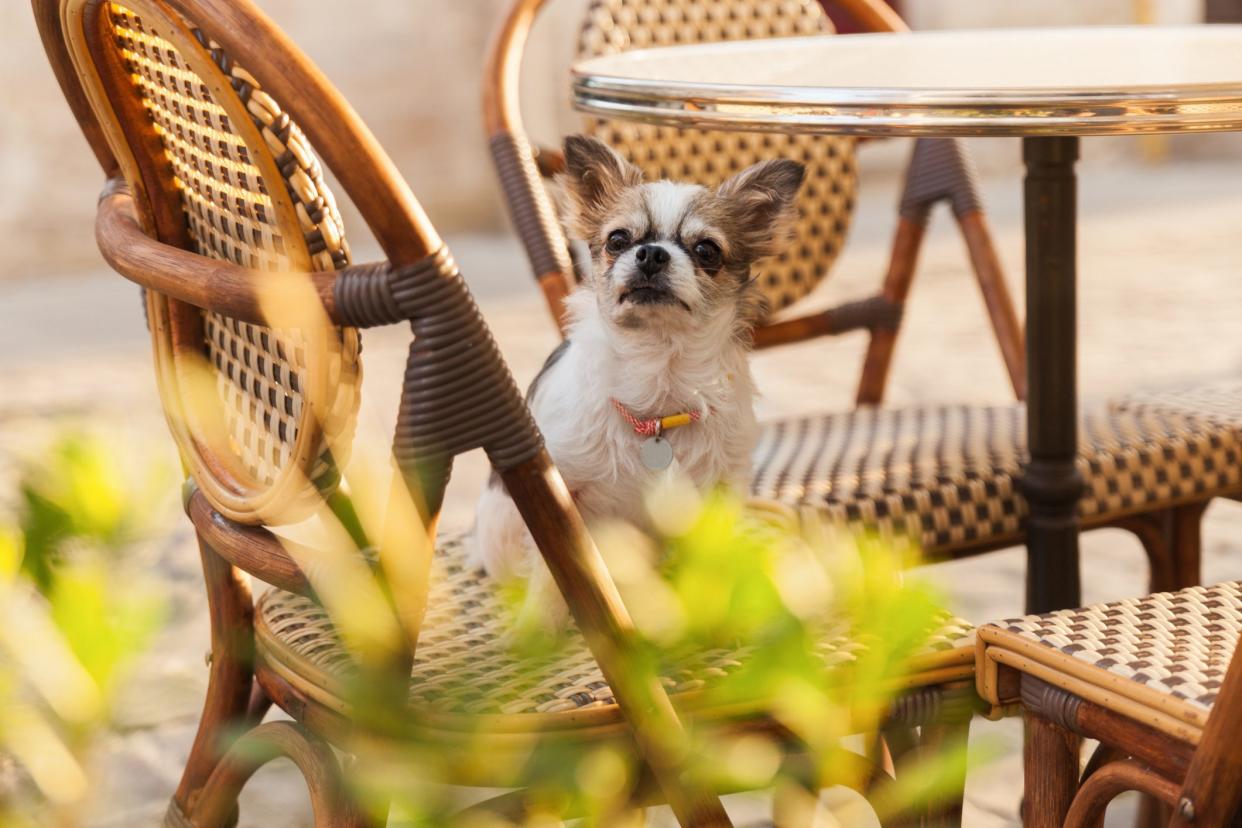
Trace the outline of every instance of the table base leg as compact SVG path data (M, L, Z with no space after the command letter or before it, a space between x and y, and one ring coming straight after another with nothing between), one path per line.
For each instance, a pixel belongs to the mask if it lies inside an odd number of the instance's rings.
M1022 144L1026 169L1025 190L1028 401L1028 441L1030 457L1020 485L1028 503L1028 561L1026 611L1043 612L1080 605L1080 586L1077 509L1084 483L1077 469L1076 284L1076 184L1074 166L1080 151L1077 137L1027 137Z

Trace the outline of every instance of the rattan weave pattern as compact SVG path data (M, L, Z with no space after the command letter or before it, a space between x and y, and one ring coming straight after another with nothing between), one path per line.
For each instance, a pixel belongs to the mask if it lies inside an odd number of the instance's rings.
M1230 379L1184 387L1134 393L1115 401L1117 409L1135 411L1166 411L1187 414L1210 419L1242 429L1242 380Z
M917 540L928 552L949 553L957 546L1019 537L1027 507L1016 486L1026 447L1024 406L978 407L960 405L902 409L869 409L776 422L764 426L756 452L751 495L813 509L840 524L856 524ZM1088 411L1081 417L1079 467L1087 484L1079 513L1085 518L1119 515L1155 504L1236 489L1242 484L1242 442L1236 429L1182 412L1150 410L1134 411L1107 407Z
M669 178L712 186L752 164L768 158L785 157L803 162L808 170L798 203L800 216L793 241L782 254L756 266L757 281L772 311L783 309L809 293L827 273L843 247L853 212L857 181L854 139L843 137L696 131L612 121L590 120L586 130L608 142L652 179ZM580 34L578 56L592 57L652 46L831 33L831 24L816 0L592 0Z
M1056 650L1081 662L1191 704L1209 713L1235 650L1242 627L1242 582L1228 582L1209 587L1195 587L1173 592L1004 621L988 625L1008 631L1029 642Z
M228 114L172 43L145 29L139 16L119 4L109 6L116 42L165 149L183 201L190 233L198 253L258 270L288 271L300 265L278 223L269 188L251 153L270 152L283 179L279 185L289 192L304 237L295 243L307 251L310 267L326 271L348 265L349 251L341 219L318 162L302 132L248 73L196 30L195 37L232 86L267 145L250 148L231 126ZM306 330L259 327L211 312L204 314L205 353L214 368L232 449L256 484L269 486L289 467L297 437L307 415L305 389L310 371L323 371L328 398L317 415L324 440L313 467L303 470L311 480L331 481L333 464L327 450L351 425L358 400L359 372L359 338L353 329ZM311 358L310 354L327 353L323 361Z
M535 659L522 659L514 655L505 637L513 618L494 582L467 562L464 537L442 541L436 557L427 614L419 637L410 688L411 703L443 713L482 714L560 713L614 705L612 693L580 636L574 634L567 645L556 654ZM272 589L259 600L256 617L261 653L269 640L279 642L281 660L303 661L337 678L348 675L353 664L335 634L326 612L311 599ZM749 655L746 649L717 649L697 654L662 679L671 694L682 694L698 690L738 669ZM973 628L959 619L946 617L930 641L927 655L973 650ZM817 650L828 664L848 660L861 645L842 636L823 638ZM955 664L970 665L970 658L951 660Z

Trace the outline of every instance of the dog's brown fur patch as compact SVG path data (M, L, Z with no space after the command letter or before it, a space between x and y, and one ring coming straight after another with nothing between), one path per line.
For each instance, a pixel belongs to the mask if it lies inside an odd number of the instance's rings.
M788 159L772 159L757 164L728 179L713 191L715 202L721 206L714 221L725 230L734 258L754 261L778 253L792 237L797 217L795 198L804 178L804 166Z
M643 182L642 172L600 141L583 136L570 136L564 142L565 172L558 179L570 197L569 228L577 237L594 244L597 240L602 223L617 213L619 202L627 190L640 186Z

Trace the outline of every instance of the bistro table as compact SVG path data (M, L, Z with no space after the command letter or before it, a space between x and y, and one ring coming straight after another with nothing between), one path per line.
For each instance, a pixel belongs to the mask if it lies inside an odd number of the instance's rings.
M1027 611L1040 612L1080 605L1077 503L1084 485L1077 468L1076 287L1076 177L1080 136L1242 130L1242 26L1060 28L782 38L639 50L579 62L572 73L575 107L596 116L681 127L880 136L1022 136L1025 180L1028 430L1028 458L1020 485L1028 503Z

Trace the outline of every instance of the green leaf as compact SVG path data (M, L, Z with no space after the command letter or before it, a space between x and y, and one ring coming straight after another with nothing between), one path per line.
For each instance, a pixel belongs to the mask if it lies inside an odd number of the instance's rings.
M106 565L96 562L89 564L74 564L63 567L58 571L49 597L50 609L53 620L75 655L99 686L106 691L113 687L119 668L147 647L163 620L163 603L155 593L141 590L133 586L123 587L110 578Z

